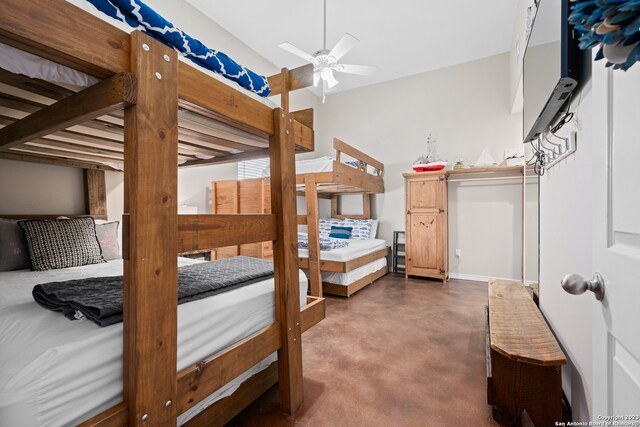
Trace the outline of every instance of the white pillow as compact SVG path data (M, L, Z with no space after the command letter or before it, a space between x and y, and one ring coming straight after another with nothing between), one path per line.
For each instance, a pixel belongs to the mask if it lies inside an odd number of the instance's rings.
M372 220L368 219L364 220L358 219L354 219L346 218L344 222L343 226L350 227L352 228L351 239L362 240L369 240L370 238L372 227Z
M357 223L366 224L371 224L371 229L367 239L359 238L362 240L366 240L375 239L377 234L378 223L377 219L364 220L348 219L326 218L319 218L319 229L321 237L327 237L330 232L331 226L353 226Z
M377 219L374 219L370 221L372 221L371 232L369 238L370 240L375 239L377 235L378 221Z

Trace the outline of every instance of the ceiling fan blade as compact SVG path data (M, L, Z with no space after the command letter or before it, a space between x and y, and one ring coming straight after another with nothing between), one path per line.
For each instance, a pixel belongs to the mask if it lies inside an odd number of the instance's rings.
M316 60L313 56L314 55L309 54L287 42L285 42L280 44L277 46L285 50L310 62L315 64Z
M339 83L337 79L332 75L326 80L327 82L328 89L332 89L334 87Z
M333 56L337 60L338 60L351 50L359 41L356 37L353 36L346 32L331 51L330 50L329 56Z
M313 75L313 86L317 87L320 80L320 72L315 72Z
M377 67L373 66L362 65L344 64L339 64L335 67L335 71L352 74L371 76L375 74Z

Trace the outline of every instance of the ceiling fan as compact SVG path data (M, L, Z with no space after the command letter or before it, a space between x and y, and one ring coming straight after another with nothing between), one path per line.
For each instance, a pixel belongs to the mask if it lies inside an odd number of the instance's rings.
M323 103L325 99L325 94L335 87L339 83L334 74L336 72L370 76L375 73L376 67L365 65L342 64L337 62L354 47L359 41L356 37L346 32L331 51L326 48L326 33L327 11L326 0L324 0L324 6L323 49L319 50L312 54L307 53L288 42L277 45L281 48L308 61L314 65L314 86L318 86L318 82L322 82Z

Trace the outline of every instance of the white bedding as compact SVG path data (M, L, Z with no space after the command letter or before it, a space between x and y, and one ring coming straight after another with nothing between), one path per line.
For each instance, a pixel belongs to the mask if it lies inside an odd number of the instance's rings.
M122 259L102 264L41 272L23 271L0 272L0 426L51 426L76 424L122 401L122 323L102 328L88 321L70 321L60 314L49 311L37 305L30 294L34 285L59 280L122 274ZM180 305L178 309L178 371L271 324L275 318L273 278L207 298ZM232 393L244 379L265 368L276 357L272 355L241 376L206 400L209 404ZM306 303L307 279L300 270L300 306ZM179 424L198 413L207 404L201 404L181 416ZM179 258L179 266L202 261Z
M386 247L386 241L381 239L371 239L365 240L349 239L349 244L346 248L341 248L328 251L320 251L320 260L345 262L384 248ZM299 249L298 254L300 258L308 258L309 254L308 249Z
M296 170L296 174L304 174L324 172L331 172L333 169L334 158L329 156L324 156L324 157L309 159L297 160L295 166ZM374 167L367 165L367 173L375 175L377 170ZM270 172L270 168L266 168L262 174L265 177L269 176Z
M386 256L370 263L346 273L328 272L322 272L322 281L338 285L346 286L355 282L370 274L371 274L380 270L387 266L387 261Z

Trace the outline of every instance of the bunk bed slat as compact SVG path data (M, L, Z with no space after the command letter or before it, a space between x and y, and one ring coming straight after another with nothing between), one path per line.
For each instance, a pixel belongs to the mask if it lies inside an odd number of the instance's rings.
M122 72L100 82L29 115L0 130L0 149L7 149L11 147L49 134L128 106L134 104L136 100L135 80L131 74Z
M144 416L146 426L176 425L177 303L177 164L178 159L177 144L178 137L177 116L177 56L175 51L139 32L131 34L131 56L132 71L138 79L137 104L125 110L125 196L123 238L124 278L124 399L129 409L129 426L142 425ZM156 73L161 73L162 79L156 78Z
M220 388L277 350L281 347L281 324L276 322L266 328L236 343L227 349L191 366L178 373L178 402L177 407L178 413L183 413L206 397Z
M276 216L272 214L220 214L208 215L178 215L178 252L186 252L196 250L276 240L277 236L277 223Z
M42 154L50 156L51 158L74 159L82 161L105 162L117 162L122 161L123 156L96 156L84 153L74 153L74 152L39 146L36 146L31 143L27 143L27 144L12 148L11 152L19 152L33 154Z
M115 73L130 70L129 35L108 23L101 20L63 0L47 0L45 8L41 0L3 0L3 11L0 15L0 41L9 45L100 78L107 78Z
M384 170L384 165L382 163L363 152L345 143L337 138L334 138L333 143L333 148L338 151L365 163L375 168L379 171Z
M73 159L63 159L37 155L36 154L13 152L0 152L0 159L19 161L41 164L79 168L83 169L102 170L114 171L115 169L109 166Z
M20 74L16 74L4 69L0 68L0 82L19 89L37 94L44 97L56 100L59 100L73 94L73 91L50 82L38 79L34 79Z
M277 362L273 362L268 368L254 375L241 384L235 392L231 395L214 403L196 416L185 423L184 427L221 427L225 425L250 404L278 382L278 369Z
M359 188L361 192L365 191L366 192L379 193L384 192L384 186L382 180L375 176L368 174L364 174L360 172L355 168L340 162L334 161L333 164L333 175L336 182L354 187Z

